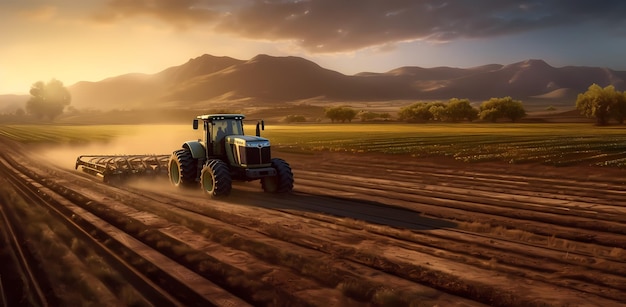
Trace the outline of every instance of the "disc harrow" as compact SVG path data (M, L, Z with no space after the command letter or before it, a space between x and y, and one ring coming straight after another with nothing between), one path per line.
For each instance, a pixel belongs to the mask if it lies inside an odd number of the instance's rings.
M171 155L82 155L77 157L75 169L81 167L84 172L102 178L104 182L109 183L119 182L134 177L152 177L167 176L168 170L168 162Z

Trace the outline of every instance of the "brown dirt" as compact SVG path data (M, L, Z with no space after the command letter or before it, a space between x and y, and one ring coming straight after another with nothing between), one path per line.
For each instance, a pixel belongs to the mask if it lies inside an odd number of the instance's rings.
M162 182L139 181L120 188L109 187L77 171L38 165L36 158L13 155L25 165L51 180L81 192L111 208L134 207L128 214L176 238L198 243L196 248L253 276L315 305L349 305L370 302L393 305L394 300L384 298L387 293L401 297L402 303L421 302L425 305L570 306L615 306L626 303L626 211L625 170L580 166L558 168L534 164L464 163L447 158L416 158L402 156L338 153L301 154L276 151L272 155L286 159L292 166L296 180L295 192L289 195L263 194L259 182L235 183L230 198L210 201L199 191L179 191ZM185 225L185 231L171 223L182 223L169 217L170 210L183 210L202 226ZM364 298L354 294L352 279L366 282L378 291ZM271 253L290 254L305 264L288 264L272 258ZM230 232L230 239L220 239L217 232ZM209 231L212 243L205 242Z

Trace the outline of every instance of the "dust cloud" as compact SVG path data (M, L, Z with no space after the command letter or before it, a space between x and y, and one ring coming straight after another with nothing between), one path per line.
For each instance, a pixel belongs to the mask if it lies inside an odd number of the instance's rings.
M85 145L64 145L54 146L34 153L46 161L63 168L75 169L75 162L78 156L83 155L126 155L163 154L168 155L180 148L184 142L201 138L202 132L193 130L191 125L144 125L132 127L126 134L123 134L105 143L97 143L93 142Z

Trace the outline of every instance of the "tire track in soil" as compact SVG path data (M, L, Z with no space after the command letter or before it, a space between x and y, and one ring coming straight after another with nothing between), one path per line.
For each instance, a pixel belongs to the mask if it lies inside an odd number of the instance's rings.
M530 252L527 259L517 256L515 250L529 249L529 244L521 240L508 240L498 235L454 231L458 222L453 213L441 219L432 207L427 214L415 214L415 208L399 208L416 202L410 200L403 203L396 200L407 191L388 191L387 196L371 193L377 189L367 182L372 172L351 172L358 179L348 182L353 188L361 188L360 194L346 187L346 180L339 180L334 185L329 181L342 173L341 162L327 170L329 177L321 177L318 171L324 162L316 164L315 172L306 172L306 166L314 163L304 160L295 160L296 191L304 191L312 194L295 193L285 197L275 197L261 193L259 187L241 183L233 188L245 191L225 201L206 200L200 193L193 195L149 192L130 189L126 192L96 185L102 195L114 194L128 203L138 202L147 207L183 206L185 210L204 215L216 215L215 231L229 224L233 233L250 236L261 234L268 240L278 240L274 244L288 243L284 248L300 247L302 253L315 251L314 255L325 257L326 261L336 263L334 269L358 270L363 278L373 269L410 281L422 282L444 291L465 296L484 303L499 305L581 304L581 302L602 305L626 301L622 293L623 277L595 269L582 252L562 266L556 260L546 267L538 265L550 253L577 253L570 247L560 249L535 246L536 253ZM515 219L481 213L497 223L515 225ZM480 215L466 210L467 221ZM608 263L615 260L610 257L600 258L596 261ZM93 184L86 183L81 186L85 189L93 189ZM554 255L546 259L562 259L562 255ZM496 175L485 172L484 179ZM539 261L529 262L534 254ZM589 245L585 242L572 242L578 245ZM381 190L391 190L392 183ZM483 239L463 238L473 235ZM482 176L473 174L473 181ZM501 260L506 258L510 258L509 264ZM571 199L578 196L566 193ZM147 202L140 199L147 198L153 200Z
M439 189L429 187L425 189L418 184L413 187L409 184L402 184L380 180L376 183L366 180L357 186L350 186L340 185L347 180L339 175L328 175L321 173L316 172L301 175L299 179L308 185L319 188L324 191L319 193L332 194L328 192L341 193L347 197L366 199L373 197L378 197L384 199L393 199L407 203L407 207L427 213L433 211L427 208L433 206L435 211L439 211L443 208L486 215L488 220L490 216L497 216L509 219L518 224L520 220L525 220L527 229L533 225L543 225L547 224L557 226L541 232L541 228L535 227L534 232L546 235L557 235L564 238L606 245L611 248L626 248L625 242L621 239L626 232L626 224L617 222L578 216L571 212L567 215L556 214L551 208L533 203L528 200L521 201L503 200L501 194L491 198L484 195L477 195L468 190L468 193L433 191ZM587 233L572 232L572 228L577 229L588 229ZM473 221L471 218L464 221Z
M580 270L580 267L587 269L582 280L588 284L572 286L568 285L569 281L555 280L550 282L556 285L587 291L594 287L594 283L603 284L596 291L603 291L612 292L611 296L623 299L624 284L626 280L622 277L626 269L623 261L602 260L602 265L591 265L596 262L595 257L569 250L570 258L578 257L578 260L568 260L561 257L567 253L559 249L522 242L450 228L451 223L441 229L437 227L430 228L424 238L416 240L417 228L421 231L435 224L425 222L425 217L418 217L407 229L413 229L410 242L418 243L420 247L434 247L430 254L456 261L461 261L476 267L491 269L498 265L501 272L521 276L541 282L547 274L560 274L565 267L569 270ZM399 239L407 240L406 233L397 236L391 231L380 231L379 227L375 227L368 232L380 234L384 236L381 241L395 236ZM356 217L354 213L357 209L345 210L323 210L334 215ZM389 219L385 222L379 218L383 225L397 225L397 220ZM356 206L367 211L373 211L366 204L359 202ZM402 246L403 242L389 241L388 244L395 246ZM334 204L346 206L346 200L337 200ZM441 254L443 250L449 252L448 256ZM271 208L277 208L280 204L274 204ZM411 246L412 250L420 250L415 246ZM574 276L569 278L576 280L580 278ZM438 221L439 226L447 224ZM392 208L386 207L387 214ZM336 220L331 224L341 223ZM296 199L294 203L302 203ZM537 260L537 256L541 256L541 260ZM289 210L293 215L295 210ZM547 258L552 261L546 263ZM284 208L294 207L288 205ZM309 211L310 207L304 210Z
M393 293L401 293L403 298L395 299L398 303L416 301L429 301L451 305L462 304L479 306L479 304L410 282L357 263L348 261L337 262L317 250L298 246L291 243L260 236L258 232L251 232L244 228L231 226L223 222L204 216L190 216L188 211L181 214L184 218L172 218L172 212L157 211L160 215L151 216L151 212L132 209L137 206L144 208L167 207L167 203L148 202L140 195L145 193L127 193L116 188L102 185L93 185L93 178L86 179L74 174L68 174L63 170L48 170L43 166L30 164L30 168L40 174L48 172L43 178L47 178L66 189L79 190L83 189L82 193L92 200L91 206L106 206L108 210L113 210L121 213L148 227L152 226L163 233L190 246L196 246L199 252L226 254L230 257L217 258L245 271L246 266L256 271L267 272L269 276L248 274L248 277L255 277L260 281L279 287L297 297L303 302L326 305L330 303L359 305L354 299L379 301L384 300ZM298 270L294 266L272 263L272 255L254 254L256 247L270 248L273 253L290 252L292 258L304 258L307 264L313 264L313 268L321 269L330 266L326 271L329 277L315 275L317 279L307 283L308 275L305 271L312 269L307 267L300 271L300 275L289 275L291 270ZM219 232L230 232L229 237L220 242L210 239L225 246L211 246L211 242L206 237L207 228L210 237ZM358 293L358 286L371 288L365 297ZM184 220L188 224L196 224L196 230L192 230L189 225L171 225ZM245 238L242 245L232 244L234 237ZM227 250L236 246L238 255ZM250 255L246 260L240 257L244 252ZM326 286L331 288L324 288L324 279L328 279ZM168 216L167 220L163 220L164 214ZM297 284L288 281L298 280Z
M328 213L328 208L332 208L332 206L338 206L336 207L346 206L346 201L341 201L329 202L329 199L323 198L319 198L314 201L311 201L311 196L306 196L307 200L303 198L295 198L291 197L288 199L277 199L270 197L263 196L264 194L255 193L254 190L258 190L258 187L237 186L236 189L248 189L246 192L250 191L249 194L241 195L237 197L233 200L232 198L229 200L236 204L241 204L243 203L249 206L258 206L266 208L270 208L274 210L279 210L283 211L287 210L291 214L295 214L293 209L297 209L295 212L318 212L321 210ZM616 281L614 277L612 281L607 283L606 287L614 287L618 288L617 290L613 289L608 292L613 292L611 295L620 297L622 289L619 289L623 283L623 279L619 279L619 276ZM519 255L515 256L515 255L508 254L499 258L501 259L516 258L519 263L518 266L524 267ZM540 272L554 273L558 274L560 270L556 269L546 269L539 266L539 269L535 268L535 269ZM352 215L349 214L347 215L340 213L336 213L342 210L335 209L333 213L340 216L348 216L357 217L354 214L355 211L350 211L350 209L345 210L344 212L352 212ZM326 241L321 241L324 243L318 243L317 246L327 246L332 239L326 239ZM394 225L398 220L388 219L386 225ZM583 286L579 287L581 289L587 287L593 288L592 282ZM327 227L338 224L336 220L331 223L328 223L329 225L325 225L322 227ZM310 203L314 202L317 204L308 209L305 205ZM205 201L200 195L198 204L199 206ZM589 269L590 276L595 276L596 274L593 269ZM333 237L341 242L340 235L334 234ZM362 208L367 206L362 203L359 203L356 205ZM326 204L320 208L319 203L325 202L330 204ZM522 246L520 249L518 246L518 250L523 250L524 248L528 249L528 246ZM559 283L563 286L567 286L567 281ZM413 223L410 228L416 228L417 223ZM441 244L441 246L450 246L449 242L446 244ZM422 223L419 227L424 230L424 224ZM310 237L306 242L314 242ZM365 210L368 211L372 211L372 207ZM600 291L603 289L597 288L594 290ZM524 275L518 272L514 274L520 275ZM382 218L379 222L385 223ZM390 244L397 245L399 244L395 242ZM532 254L528 257L532 257L537 256ZM311 234L311 229L306 232ZM484 254L480 254L480 256L484 257ZM491 262L490 266L493 266L493 262ZM530 272L529 276L534 276ZM561 251L555 249L548 249L552 250ZM498 241L503 241L502 239L498 239ZM362 218L363 214L358 217ZM391 208L387 207L387 211ZM448 223L448 227L452 225ZM428 225L432 227L432 223ZM491 249L493 249L493 245L491 245ZM471 261L467 261L468 263L472 263ZM539 276L539 280L543 277ZM527 271L530 270L527 266ZM576 289L576 286L571 287ZM409 211L403 210L407 213ZM266 205L260 205L262 204L268 204ZM281 208L287 208L285 209L279 209ZM341 231L345 233L345 230ZM541 250L541 247L537 248ZM555 284L559 284L556 281ZM250 213L251 215L255 213ZM606 275L603 277L606 278ZM304 206L301 204L305 204ZM484 258L482 261L484 262ZM617 265L621 265L621 263ZM613 273L615 272L609 271ZM293 205L298 204L300 205Z

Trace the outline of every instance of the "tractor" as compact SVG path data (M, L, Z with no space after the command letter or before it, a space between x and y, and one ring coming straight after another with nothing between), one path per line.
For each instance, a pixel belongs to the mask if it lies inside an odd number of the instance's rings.
M167 166L168 179L175 187L195 187L199 184L204 192L214 198L226 196L230 194L233 181L250 181L260 179L262 189L269 193L286 193L292 191L294 183L294 177L290 166L285 160L278 158L272 158L269 140L260 136L260 131L264 129L264 121L258 121L256 127L256 136L244 135L243 121L245 116L241 114L211 114L198 116L193 122L193 129L198 130L201 122L204 130L202 139L185 142L181 148L172 153Z

